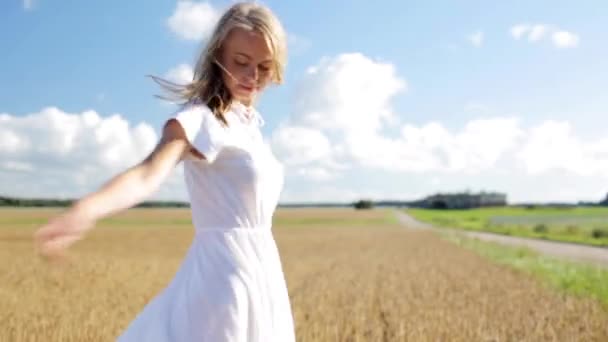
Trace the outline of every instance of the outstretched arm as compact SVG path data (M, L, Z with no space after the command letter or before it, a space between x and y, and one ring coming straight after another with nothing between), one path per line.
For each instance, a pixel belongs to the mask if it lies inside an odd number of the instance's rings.
M104 184L100 189L81 198L65 211L52 219L35 233L34 238L40 253L44 256L60 255L70 245L83 237L86 232L94 227L95 221L107 216L132 207L143 201L157 190L170 174L173 169L191 147L181 126L174 120L170 120L163 129L162 137L153 151L141 162L117 175Z

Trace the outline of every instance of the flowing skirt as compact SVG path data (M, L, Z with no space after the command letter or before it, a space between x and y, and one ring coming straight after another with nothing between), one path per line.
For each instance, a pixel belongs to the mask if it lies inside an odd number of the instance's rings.
M227 342L295 342L294 323L285 279L276 243L270 228L264 228L197 229L194 239L178 271L167 287L149 302L118 338L118 342Z

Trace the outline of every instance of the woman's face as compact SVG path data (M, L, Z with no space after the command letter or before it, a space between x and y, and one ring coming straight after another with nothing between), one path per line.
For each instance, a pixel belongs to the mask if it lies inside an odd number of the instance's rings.
M223 44L218 61L228 72L228 74L225 69L223 73L223 80L234 98L249 106L256 97L272 79L274 66L272 53L267 44L262 34L254 31L248 31L238 27L231 30Z

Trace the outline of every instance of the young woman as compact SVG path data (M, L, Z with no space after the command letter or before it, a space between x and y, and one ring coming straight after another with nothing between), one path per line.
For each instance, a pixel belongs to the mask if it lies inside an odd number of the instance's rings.
M233 341L286 342L295 341L294 326L286 284L278 251L271 229L272 218L283 186L283 168L263 140L259 127L263 124L263 119L253 106L254 101L269 83L281 83L286 59L286 37L280 23L267 7L249 3L239 3L232 6L222 17L196 65L193 82L183 87L160 80L162 84L184 101L178 110L164 123L160 143L144 161L113 178L99 190L79 200L68 210L40 229L35 236L40 252L46 256L56 256L84 235L98 219L140 203L157 189L178 162L183 161L186 184L191 203L192 219L196 234L183 262L169 285L143 308L117 340L122 341L203 341L216 342Z

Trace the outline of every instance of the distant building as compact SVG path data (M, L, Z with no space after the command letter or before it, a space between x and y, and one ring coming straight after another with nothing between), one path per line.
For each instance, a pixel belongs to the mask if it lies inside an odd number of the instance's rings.
M494 206L502 206L507 205L507 198L506 194L494 192L481 192L476 194L466 193L442 194L435 194L413 203L412 206L434 209L463 209L483 207Z

